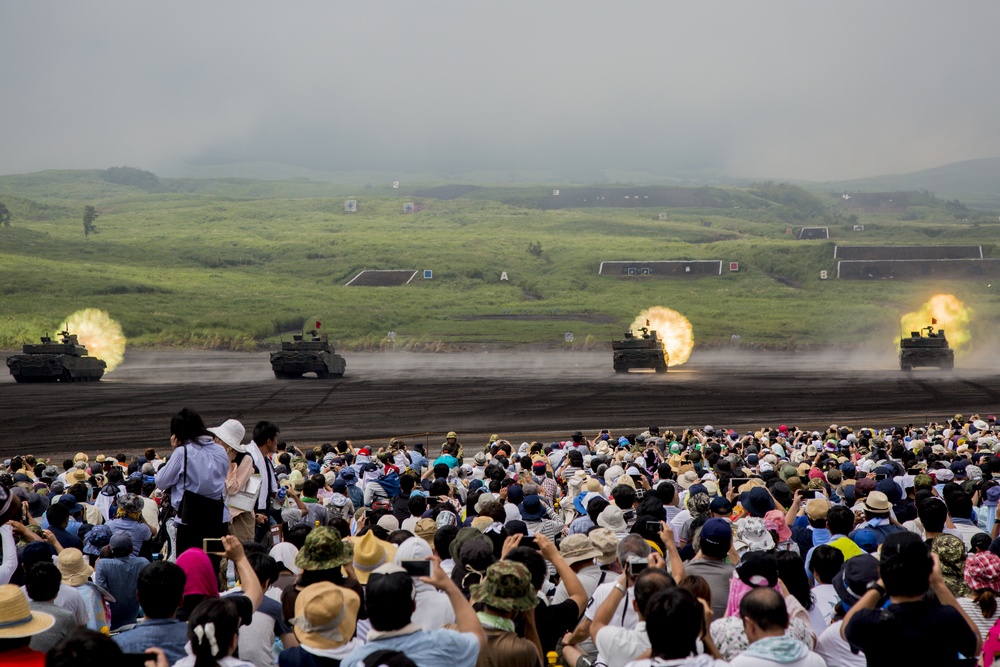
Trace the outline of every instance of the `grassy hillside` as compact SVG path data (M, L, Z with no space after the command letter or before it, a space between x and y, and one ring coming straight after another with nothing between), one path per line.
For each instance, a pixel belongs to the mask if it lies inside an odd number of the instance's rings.
M345 347L379 347L389 329L397 332L396 347L435 348L451 345L560 345L565 331L574 331L577 345L594 345L615 337L643 309L658 304L676 309L692 320L698 345L726 345L738 333L744 344L780 348L890 341L901 313L914 309L935 292L952 292L975 307L979 326L995 328L1000 312L996 286L976 283L867 283L818 279L820 270L834 271L834 243L905 244L983 244L987 257L998 257L995 225L962 223L942 207L921 206L919 216L861 215L867 231L858 235L836 201L789 186L709 189L714 207L544 209L546 188L481 188L452 199L436 199L389 188L349 190L335 184L304 180L282 181L161 179L139 186L107 182L99 170L0 177L0 198L14 214L11 228L0 228L0 347L11 347L55 329L68 314L82 307L102 308L121 323L131 344L253 348L318 317L334 339ZM718 259L740 263L740 272L695 279L626 279L596 275L602 259ZM432 269L435 277L398 288L344 287L362 269ZM796 241L786 230L811 225L831 226L831 241ZM85 204L98 208L97 234L84 238L82 216ZM359 213L343 213L343 200L358 198ZM405 216L401 204L412 200L423 209ZM528 244L541 244L541 255L530 253Z
M965 204L976 207L993 208L1000 207L1000 158L988 158L959 162L910 173L888 175L844 181L807 185L811 189L860 191L884 191L927 190L944 199L959 199Z

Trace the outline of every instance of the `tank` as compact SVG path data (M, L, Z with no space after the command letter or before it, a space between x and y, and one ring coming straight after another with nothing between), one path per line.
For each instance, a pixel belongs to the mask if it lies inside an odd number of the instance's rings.
M619 373L624 373L632 369L652 369L659 373L667 373L669 358L663 341L659 339L656 332L644 327L639 330L639 336L630 331L626 332L623 340L612 340L614 370Z
M932 367L951 370L954 365L954 351L950 349L944 330L940 329L935 332L933 326L928 326L919 331L911 332L910 338L900 338L899 362L901 371L909 371L916 367Z
M106 361L88 355L86 347L80 344L75 334L70 334L67 330L58 333L59 341L54 343L48 336L41 337L40 344L27 344L23 346L22 354L10 356L6 361L11 374L17 382L81 382L100 381L107 367Z
M276 378L298 378L307 373L315 373L317 378L342 377L346 368L346 360L341 356L336 354L329 342L326 334L321 335L315 330L308 332L310 339L306 340L304 334L295 334L291 342L285 341L281 342L281 350L271 353L270 358L272 369Z

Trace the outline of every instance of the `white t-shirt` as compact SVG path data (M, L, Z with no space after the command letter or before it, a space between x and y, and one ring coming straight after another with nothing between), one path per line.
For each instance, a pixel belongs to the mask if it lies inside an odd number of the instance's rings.
M700 654L681 659L669 660L650 658L630 662L624 667L729 667L730 663L723 660L714 659L710 655L704 654Z
M843 621L839 620L834 622L829 626L818 636L815 647L815 653L821 656L826 662L829 667L866 667L867 663L864 652L853 653L848 642L842 638L840 631Z
M632 603L635 598L632 589L628 588L607 626L630 629L634 629L640 621ZM607 598L617 582L616 580L598 586L585 611L585 616L589 621L593 621L597 610ZM609 658L598 649L597 662L607 663Z
M824 659L811 650L804 658L791 662L781 662L748 655L744 653L737 656L729 663L732 667L775 667L779 664L782 667L828 667Z
M630 629L610 626L604 626L598 631L595 642L599 655L604 657L606 667L623 667L649 650L650 644L644 621L639 621L634 629Z
M599 566L591 564L578 571L577 575L589 599L594 593L599 585L605 583L601 581L603 575L604 581L617 580L618 575L609 571L601 570ZM569 599L564 582L560 581L556 588L551 604L556 605Z
M830 623L834 615L834 608L839 601L839 597L831 584L819 584L812 589L814 601L813 609L808 612L813 629L817 636L823 632Z
M633 629L639 621L638 614L633 607L632 602L634 598L632 589L628 588L608 625ZM617 578L597 587L585 612L585 617L592 622L597 610L609 595L617 582Z

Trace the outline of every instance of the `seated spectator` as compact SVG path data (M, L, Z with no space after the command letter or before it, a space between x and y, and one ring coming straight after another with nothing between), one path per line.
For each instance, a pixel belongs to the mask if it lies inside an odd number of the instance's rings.
M114 599L110 606L111 610L111 621L110 626L112 631L136 622L139 610L139 604L136 594L137 583L140 571L149 564L148 560L133 555L134 550L130 532L123 531L113 535L110 542L111 558L102 558L97 561L94 578L97 585L111 595Z
M422 667L474 667L481 651L486 645L486 636L474 609L458 588L440 567L440 562L436 558L432 576L422 580L447 594L454 610L458 631L441 629L427 631L412 622L413 605L400 602L413 599L413 585L409 574L394 565L386 565L373 572L366 588L366 602L372 630L368 633L367 644L357 648L341 661L341 667L359 667L367 656L381 650L399 651Z
M241 621L241 614L237 605L233 598L211 598L201 601L192 612L188 622L188 636L190 653L176 663L172 667L195 667L219 665L221 667L257 667L252 663L233 657L238 645L238 632Z
M45 653L76 629L77 623L74 614L56 605L55 601L61 582L61 576L57 567L51 562L34 563L27 571L26 586L32 612L40 612L53 618L54 622L52 626L31 638L30 647L34 650Z
M90 629L79 628L48 652L43 661L36 664L48 667L108 667L112 665L132 664L126 662L125 652L107 635ZM163 652L158 648L143 647L135 652L148 654L146 665L158 667L169 667L169 663ZM30 663L12 663L28 667Z
M94 570L88 563L80 549L71 548L62 550L57 559L57 566L61 574L63 583L73 587L79 592L83 600L88 616L87 627L93 630L102 631L110 631L110 619L107 609L107 604L114 600L109 593L90 581L90 577L94 574Z
M273 648L276 638L280 640L286 649L297 645L297 640L290 627L283 618L279 592L279 600L266 594L278 576L279 570L275 560L266 554L251 552L246 557L261 589L265 593L258 608L254 611L249 624L239 630L239 656L257 665L273 665ZM242 593L242 589L231 589L225 597Z
M124 531L129 534L133 547L132 556L139 556L144 543L151 539L153 531L145 522L143 516L144 503L141 496L131 493L127 493L117 500L117 516L105 524L111 530L113 535Z
M847 613L841 629L842 636L865 653L869 665L887 664L891 661L903 664L959 665L958 655L977 656L982 643L979 631L974 622L964 611L945 583L936 556L932 556L918 535L906 531L888 536L882 547L879 568L880 582L868 591ZM927 599L928 589L934 593L937 600ZM882 609L886 595L891 603Z
M730 662L733 667L769 667L775 665L785 665L789 667L826 667L825 661L801 642L786 635L789 624L789 616L785 602L776 590L769 588L755 588L744 596L740 602L740 614L749 643L749 647Z
M137 582L137 597L144 613L144 620L133 628L114 635L114 640L124 653L141 653L148 647L154 646L162 650L171 665L184 658L187 639L187 624L175 618L181 603L186 582L184 571L174 563L157 561L144 567L140 572Z
M63 549L67 549L71 548L82 550L83 544L82 539L66 530L70 519L70 515L66 505L58 502L51 504L46 512L46 517L48 521L48 529L55 537Z
M415 593L413 618L415 622L425 630L438 629L455 623L454 611L448 596L423 580L419 577L411 577ZM406 540L399 546L393 559L394 563L399 566L406 560L428 560L432 555L432 551L427 542L418 537L413 537Z
M324 667L341 665L343 659L363 644L354 634L361 599L352 591L327 582L319 582L305 587L295 599L295 615L292 621L298 645L287 648L279 655L278 667Z
M55 626L54 616L45 612L33 610L25 593L16 586L5 584L0 587L0 664L30 667L42 667L46 660L45 653L30 646L34 637L45 633Z
M82 626L87 624L89 618L86 605L80 592L75 588L65 583L61 583L55 601L56 605L73 613L77 624ZM27 570L35 563L51 563L56 551L50 545L40 541L28 543L21 551L21 560L22 574L26 574ZM27 595L27 588L22 585L22 591Z

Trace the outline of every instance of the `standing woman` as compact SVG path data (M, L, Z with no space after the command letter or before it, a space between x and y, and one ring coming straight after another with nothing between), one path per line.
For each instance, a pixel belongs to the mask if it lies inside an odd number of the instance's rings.
M230 468L230 461L225 448L215 442L213 435L207 430L200 416L192 410L185 408L172 418L170 423L172 453L167 462L160 468L155 477L156 487L169 494L171 505L176 512L175 522L176 532L174 559L190 547L201 547L203 539L220 537L228 534L229 511L225 504L225 481Z
M225 488L230 516L229 526L231 534L235 536L242 542L253 541L255 533L254 509L261 484L261 477L255 473L253 460L242 441L245 434L245 427L237 420L231 418L218 427L207 429L214 435L216 444L224 445L230 464L225 483Z

